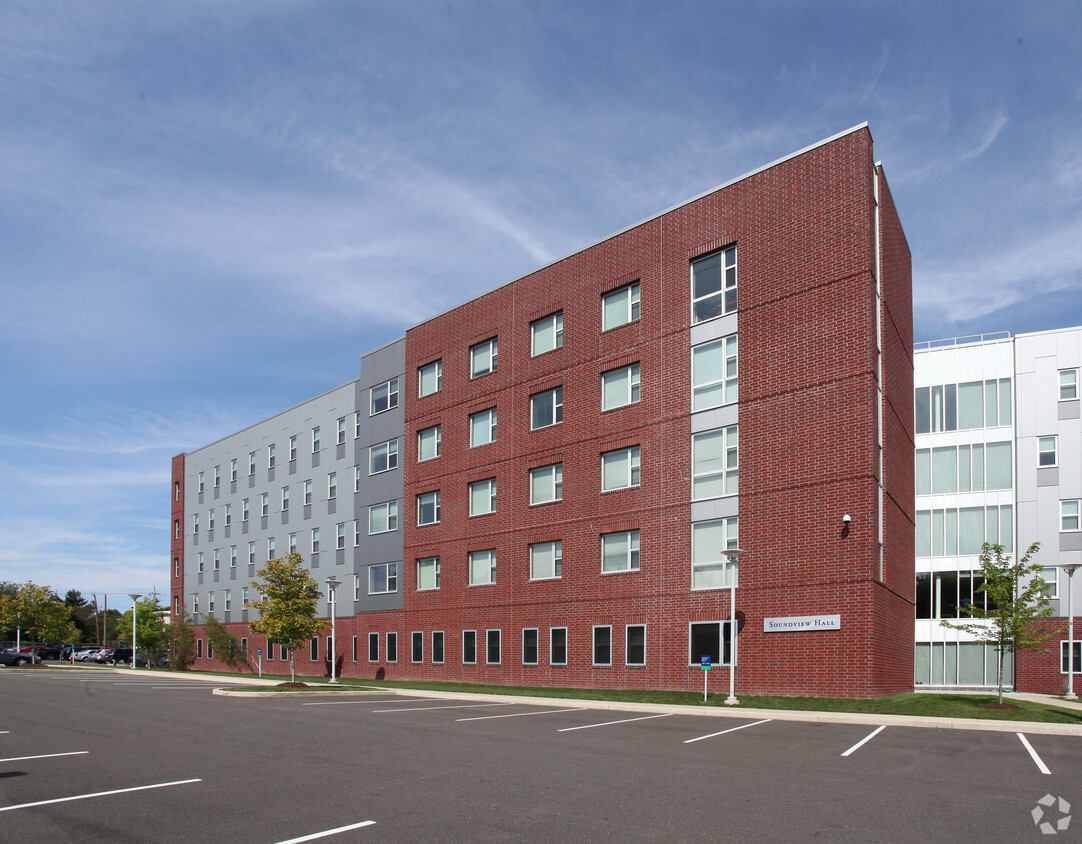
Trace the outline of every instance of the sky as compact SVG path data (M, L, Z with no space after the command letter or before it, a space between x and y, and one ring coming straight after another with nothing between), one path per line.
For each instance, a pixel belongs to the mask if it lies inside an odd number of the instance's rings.
M170 460L359 376L359 355L401 336L409 326L727 181L867 120L912 251L916 341L999 331L1024 332L1082 324L1082 3L1062 2L606 2L316 2L4 0L0 5L0 579L96 593L123 610L127 591L168 593Z

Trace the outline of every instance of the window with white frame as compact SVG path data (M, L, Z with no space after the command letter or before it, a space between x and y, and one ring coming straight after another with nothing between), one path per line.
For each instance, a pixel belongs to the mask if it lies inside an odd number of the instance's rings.
M440 391L442 383L442 361L438 360L419 368L418 373L419 397L424 397Z
M256 452L249 452L249 471L248 473L250 477L255 474L256 466Z
M199 596L197 593L192 595L192 605L193 603L192 611L193 615L198 615L199 611Z
M208 594L208 613L213 613L215 609L215 592L211 590Z
M1059 370L1059 401L1079 399L1079 368Z
M249 499L245 498L242 502L242 522L248 522L250 517L250 504Z
M434 590L440 588L440 557L429 557L417 559L417 590Z
M303 504L307 506L312 504L312 482L310 479L303 482Z
M537 628L524 628L522 631L522 663L525 665L537 665L539 662L539 632Z
M602 330L608 330L640 319L640 284L637 282L602 296L603 312Z
M276 445L271 443L268 447L267 457L268 469L274 468L276 464Z
M562 577L562 540L557 540L532 544L529 546L530 560L530 579L535 580L550 579Z
M1078 639L1073 639L1073 651L1070 668L1071 673L1077 674L1082 673L1082 642ZM1069 669L1068 660L1068 640L1060 640L1060 673L1067 674Z
M288 440L288 460L294 463L297 459L297 435L291 435Z
M314 526L311 531L311 553L318 553L320 549L320 528Z
M356 411L354 414L354 438L359 439L361 435L361 423L362 415L361 411Z
M602 492L640 486L641 481L641 457L640 446L635 446L613 450L602 454Z
M336 550L344 550L346 546L346 522L336 524Z
M530 471L530 505L542 504L562 500L563 475L562 470L562 463L557 463L535 468Z
M386 635L385 649L387 662L392 663L397 662L397 633L393 632L388 632Z
M213 532L215 528L215 512L214 508L210 508L208 515L208 531Z
M378 632L370 632L369 635L368 658L369 662L379 662L379 645L380 637Z
M477 660L477 630L463 630L462 637L462 660L464 664L475 664Z
M236 482L238 477L238 462L236 458L232 458L230 461L230 478L231 482Z
M256 545L255 541L249 541L248 546L248 561L249 565L256 564Z
M310 661L314 662L319 660L319 637L312 637L310 641Z
M360 547L360 520L356 518L353 522L353 547Z
M531 355L535 356L563 347L563 313L559 312L548 316L531 323Z
M641 393L640 380L640 364L636 363L629 366L609 371L602 375L602 410L606 411L639 402Z
M738 494L738 429L736 425L692 435L692 500L700 500Z
M242 587L242 607L247 608L249 600L249 587L245 586L246 587Z
M200 551L202 552L198 552L197 561L197 571L200 573L204 572L205 568L205 552Z
M230 568L236 568L237 564L237 548L235 545L230 547Z
M439 490L421 494L417 496L417 524L421 526L439 523L441 518L440 505L440 491Z
M692 352L692 411L698 411L733 403L738 399L737 335L731 335L721 339L693 347Z
M703 656L710 656L714 664L725 665L730 664L730 651L731 643L729 622L694 622L689 625L689 665L700 666Z
M497 437L497 408L490 408L470 415L470 446L474 447L495 442Z
M375 415L397 407L399 403L399 378L395 377L386 382L371 388L370 393L370 415Z
M434 459L439 457L441 453L441 426L438 425L427 428L418 431L418 462Z
M496 509L497 495L497 484L495 478L469 483L470 516L476 516L494 513Z
M713 589L734 586L735 564L730 564L723 551L738 548L738 517L732 517L696 523L692 524L692 589Z
M361 466L354 466L354 493L358 493L361 491L362 473Z
M231 509L231 504L225 504L223 509L224 525L225 527L231 526L232 522Z
M646 666L646 625L642 624L626 625L625 632L625 664L629 666Z
M1053 467L1058 465L1058 436L1038 437L1038 463L1039 467Z
M337 475L335 471L328 474L328 499L335 499L337 495Z
M383 563L369 566L369 595L393 593L397 591L397 563Z
M563 422L563 397L562 386L533 395L530 399L531 417L531 429L536 430Z
M319 425L312 428L312 453L315 454L319 452L321 447L321 430Z
M231 610L231 590L224 590L223 603L223 610L227 612Z
M433 664L443 664L445 660L445 655L444 644L445 638L444 631L433 631L431 635L431 660Z
M612 626L598 625L592 627L593 635L593 650L592 664L595 666L610 666L612 663Z
M398 500L394 500L369 506L369 531L370 535L398 530Z
M398 438L369 447L369 474L372 475L398 468Z
M193 514L192 521L192 532L193 536L198 536L199 532L199 514Z
M197 490L200 494L205 492L205 472L198 472L198 479Z
M1080 531L1080 508L1082 508L1082 500L1078 499L1071 500L1062 500L1060 503L1060 532L1076 532Z
M494 372L497 368L498 357L497 338L492 338L472 347L470 351L471 363L471 378L479 377Z
M220 488L221 480L220 466L214 466L214 485L215 489Z
M342 417L337 420L337 444L341 445L346 442L347 430L347 424L346 417Z
M607 573L614 572L637 571L640 567L640 530L635 530L602 534L602 571Z
M495 630L490 629L486 631L486 664L500 664L501 660L501 631L497 629Z
M1040 577L1043 582L1043 590L1047 598L1051 600L1059 599L1059 568L1056 566L1043 567L1040 573Z
M291 532L288 536L288 553L292 554L297 552L298 545L297 532Z
M735 245L695 261L691 264L692 286L692 322L697 323L736 311L737 307L737 276L736 247Z
M554 627L550 629L550 638L549 661L550 665L567 665L567 645L568 643L566 627Z
M411 634L411 662L416 663L423 663L423 644L424 636L423 631L413 631Z
M269 493L265 492L261 494L261 517L267 517L269 513Z
M469 584L473 586L494 584L496 580L496 553L494 549L469 552Z
M276 559L276 540L273 536L267 538L267 561Z
M290 500L290 487L287 485L282 487L281 492L281 511L288 511Z

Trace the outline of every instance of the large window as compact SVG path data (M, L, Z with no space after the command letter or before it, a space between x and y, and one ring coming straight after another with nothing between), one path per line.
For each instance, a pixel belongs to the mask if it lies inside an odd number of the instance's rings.
M444 631L433 631L431 635L431 659L434 664L443 664L445 659L444 652L444 646L445 638Z
M1069 669L1073 674L1082 673L1082 641L1075 639L1073 641L1073 651L1070 669L1068 666L1068 658L1067 654L1069 641L1065 640L1060 640L1060 673L1067 674Z
M730 622L698 622L689 624L689 665L699 666L703 656L710 656L714 664L731 664L731 643Z
M472 347L470 351L471 363L471 378L477 377L491 373L497 369L497 338L493 338Z
M727 427L695 434L692 439L692 500L700 500L735 494L738 492L738 426Z
M501 630L486 630L486 664L500 664L501 660Z
M1041 467L1054 467L1058 465L1058 436L1038 437L1038 465Z
M562 500L563 477L562 472L562 462L532 469L530 473L530 501L531 505L547 503Z
M608 330L640 319L640 283L635 283L602 296L603 313L602 330Z
M611 626L593 626L593 657L592 664L595 666L610 666L612 663L612 630Z
M530 577L534 580L558 578L562 576L562 540L538 543L530 545Z
M490 408L470 415L470 443L471 447L487 444L495 441L497 436L497 408Z
M531 355L536 356L554 350L563 346L563 312L548 316L536 321L531 324Z
M423 429L418 432L418 462L433 459L439 457L441 453L441 429L438 425Z
M464 664L475 664L477 661L477 630L464 630L462 634L462 660Z
M379 662L379 643L380 637L378 632L370 632L368 636L368 658L369 662Z
M393 632L388 632L386 635L386 643L385 647L386 653L386 661L389 663L397 662L397 633Z
M555 627L550 629L550 639L549 662L552 665L567 665L567 627Z
M916 619L942 619L969 618L966 607L974 606L987 610L995 609L995 605L983 590L984 578L980 570L960 570L962 571L918 572L916 579Z
M613 572L636 571L640 569L640 530L635 530L605 534L602 535L602 572Z
M537 665L539 661L539 632L537 628L527 628L522 630L522 661L524 665Z
M369 506L369 535L394 531L398 528L398 500L394 500Z
M531 396L530 400L531 414L531 429L535 430L563 422L563 397L562 386Z
M917 495L1008 489L1012 488L1013 451L1011 441L993 443L938 447L933 449L917 449L915 455L915 489Z
M602 492L639 486L641 481L641 456L640 447L636 446L614 450L602 454Z
M937 557L980 554L983 543L1002 544L1007 551L1013 551L1013 507L1009 505L995 506L985 507L953 508L948 509L918 510L916 514L915 546L917 557Z
M1079 398L1079 368L1059 370L1059 400L1071 400Z
M369 595L384 594L397 592L397 563L383 563L369 566Z
M697 346L692 349L692 370L693 380L692 411L698 411L736 402L738 397L737 336L732 335L718 340Z
M417 590L431 590L440 588L440 557L430 557L417 560Z
M1082 502L1078 498L1073 500L1064 500L1060 502L1060 531L1065 532L1078 532L1080 529L1080 507L1082 507Z
M423 662L423 645L424 635L422 631L414 631L411 635L411 662L415 663L419 663Z
M469 483L469 498L470 516L476 516L494 513L496 509L497 497L497 484L495 478Z
M625 663L629 666L646 666L646 626L642 624L627 625L625 632Z
M735 564L730 564L723 551L738 548L738 517L733 517L695 523L692 526L692 589L712 589L734 586Z
M469 558L469 584L473 586L494 584L496 580L496 554L495 550L470 551Z
M737 310L737 278L736 247L732 246L692 263L692 322L697 323Z
M440 522L441 515L440 508L440 491L437 490L432 492L424 493L417 496L417 524L421 526L435 524Z
M640 364L635 364L610 371L602 374L602 409L605 411L639 402L641 394L640 379Z
M965 430L1010 425L1012 416L1011 378L1004 378L915 388L915 428L917 434L958 430Z
M418 373L419 397L424 397L437 392L441 389L442 375L442 361L436 361L419 368Z
M399 378L395 377L384 383L371 388L370 395L370 415L375 415L397 407L399 403Z
M371 475L397 468L398 464L398 442L397 438L390 441L371 446L369 450L369 474Z

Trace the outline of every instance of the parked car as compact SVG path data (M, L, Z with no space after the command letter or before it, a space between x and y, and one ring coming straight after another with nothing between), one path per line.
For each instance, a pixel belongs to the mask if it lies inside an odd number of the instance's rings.
M30 653L34 654L41 660L51 659L55 660L60 658L60 645L32 645L24 646L18 649L20 653Z
M131 663L132 655L132 649L128 648L104 648L98 652L94 659L95 662L113 665L120 663Z
M88 648L88 649L77 652L74 657L75 661L85 662L86 661L93 661L96 656L101 650L101 648Z
M21 666L37 662L41 661L34 653L26 653L0 648L0 665L9 666Z

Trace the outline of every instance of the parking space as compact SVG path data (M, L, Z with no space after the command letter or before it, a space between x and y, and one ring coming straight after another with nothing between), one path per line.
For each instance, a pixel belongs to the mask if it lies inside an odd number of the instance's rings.
M758 718L714 718L672 713L629 713L569 706L399 697L385 693L341 700L211 696L211 684L125 675L57 678L52 671L0 677L0 840L222 840L278 842L324 836L333 841L488 840L592 840L649 841L831 837L867 840L1037 840L1031 810L1048 793L1082 807L1082 738L1020 734L810 723Z

